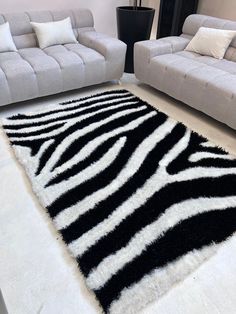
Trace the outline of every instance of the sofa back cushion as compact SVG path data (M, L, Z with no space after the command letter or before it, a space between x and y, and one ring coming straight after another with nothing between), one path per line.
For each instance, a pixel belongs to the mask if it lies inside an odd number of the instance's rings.
M224 19L217 18L204 15L194 14L187 17L183 26L183 35L186 37L192 37L196 34L200 27L216 28L217 29L232 30L236 31L236 22ZM236 62L236 36L231 43L225 55L225 59Z
M89 10L85 9L77 9L75 10L53 11L45 11L29 12L10 14L0 14L0 24L7 22L9 22L11 33L17 49L27 48L32 47L38 46L36 36L30 23L31 22L50 22L57 21L70 17L74 33L77 38L79 33L88 30L94 30L94 23L92 14Z
M12 36L10 30L9 23L7 22L5 23L0 25L0 52L12 52L17 51L15 44L14 44Z

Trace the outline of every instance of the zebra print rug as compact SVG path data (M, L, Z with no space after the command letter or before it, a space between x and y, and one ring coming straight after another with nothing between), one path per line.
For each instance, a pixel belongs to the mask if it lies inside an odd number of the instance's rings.
M31 181L33 189L48 212L56 228L61 234L71 253L76 259L87 285L95 294L104 313L135 313L149 302L159 297L196 268L205 260L214 254L219 245L236 231L236 159L189 129L155 109L126 90L114 90L97 95L64 103L37 113L19 114L3 120L3 126L17 157L25 169Z

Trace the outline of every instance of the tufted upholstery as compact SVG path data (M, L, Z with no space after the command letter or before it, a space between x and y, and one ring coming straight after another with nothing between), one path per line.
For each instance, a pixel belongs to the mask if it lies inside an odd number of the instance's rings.
M199 110L236 129L236 38L232 41L231 45L228 49L223 60L219 60L208 56L203 56L199 54L185 51L183 50L201 26L236 30L236 22L195 14L188 17L185 22L183 28L183 34L179 37L169 37L157 40L139 42L135 44L135 54L134 59L136 77L140 80Z
M205 27L221 29L230 30L236 30L236 22L228 20L202 15L194 14L196 15L191 15L187 17L183 26L183 34L188 34L186 35L194 36L197 32L200 27ZM236 48L236 38L232 41L231 46L232 46Z
M0 24L9 21L11 32L18 51L14 52L0 53L0 105L3 105L37 97L57 93L107 81L120 78L123 72L126 48L125 44L118 40L96 32L94 28L94 23L92 13L86 9L80 9L76 10L54 11L29 12L12 14L4 14L0 15ZM31 26L30 21L39 22L47 22L60 20L70 16L74 32L79 42L78 44L57 45L46 48L42 50L38 46L35 34Z

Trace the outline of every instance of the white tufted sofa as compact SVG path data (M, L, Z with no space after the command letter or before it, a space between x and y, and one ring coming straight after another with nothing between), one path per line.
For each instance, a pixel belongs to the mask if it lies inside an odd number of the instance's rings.
M13 14L0 14L0 24L9 21L11 32L18 51L0 53L0 105L4 105L38 97L57 93L120 78L123 74L126 49L126 45L122 42L118 40L96 32L94 28L94 23L92 13L86 9L81 9L77 10L28 12ZM72 44L51 46L42 50L38 46L35 34L31 26L30 21L39 22L47 22L60 20L69 16L71 18L72 26L79 43Z
M151 40L136 43L134 51L134 64L136 77L141 81L152 86L165 93L205 113L235 129L236 129L236 38L232 41L231 45L228 49L223 60L215 59L211 57L185 51L184 50L191 39L196 33L201 26L223 29L236 30L236 22L195 14L197 15L190 15L186 20L183 27L183 34L179 37L169 37L157 40Z

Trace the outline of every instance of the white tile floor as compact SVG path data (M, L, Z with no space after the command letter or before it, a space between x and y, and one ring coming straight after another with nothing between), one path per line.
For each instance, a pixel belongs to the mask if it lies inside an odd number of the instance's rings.
M0 129L0 263L0 285L10 314L94 314L99 313L99 308L92 294L88 292L75 263L68 253L54 229L43 208L41 208L22 169L16 161L8 145L6 138ZM236 296L235 292L236 284L236 236L229 241L219 250L217 254L158 301L151 304L142 313L149 314L153 313L164 314L216 314L236 314ZM184 123L192 129L205 136L228 151L236 154L236 133L223 125L151 88L138 83L132 75L125 75L122 79L122 87L115 82L36 100L10 105L0 109L0 117L5 117L20 112L35 111L49 105L53 106L59 102L80 97L112 88L126 88L170 116Z

